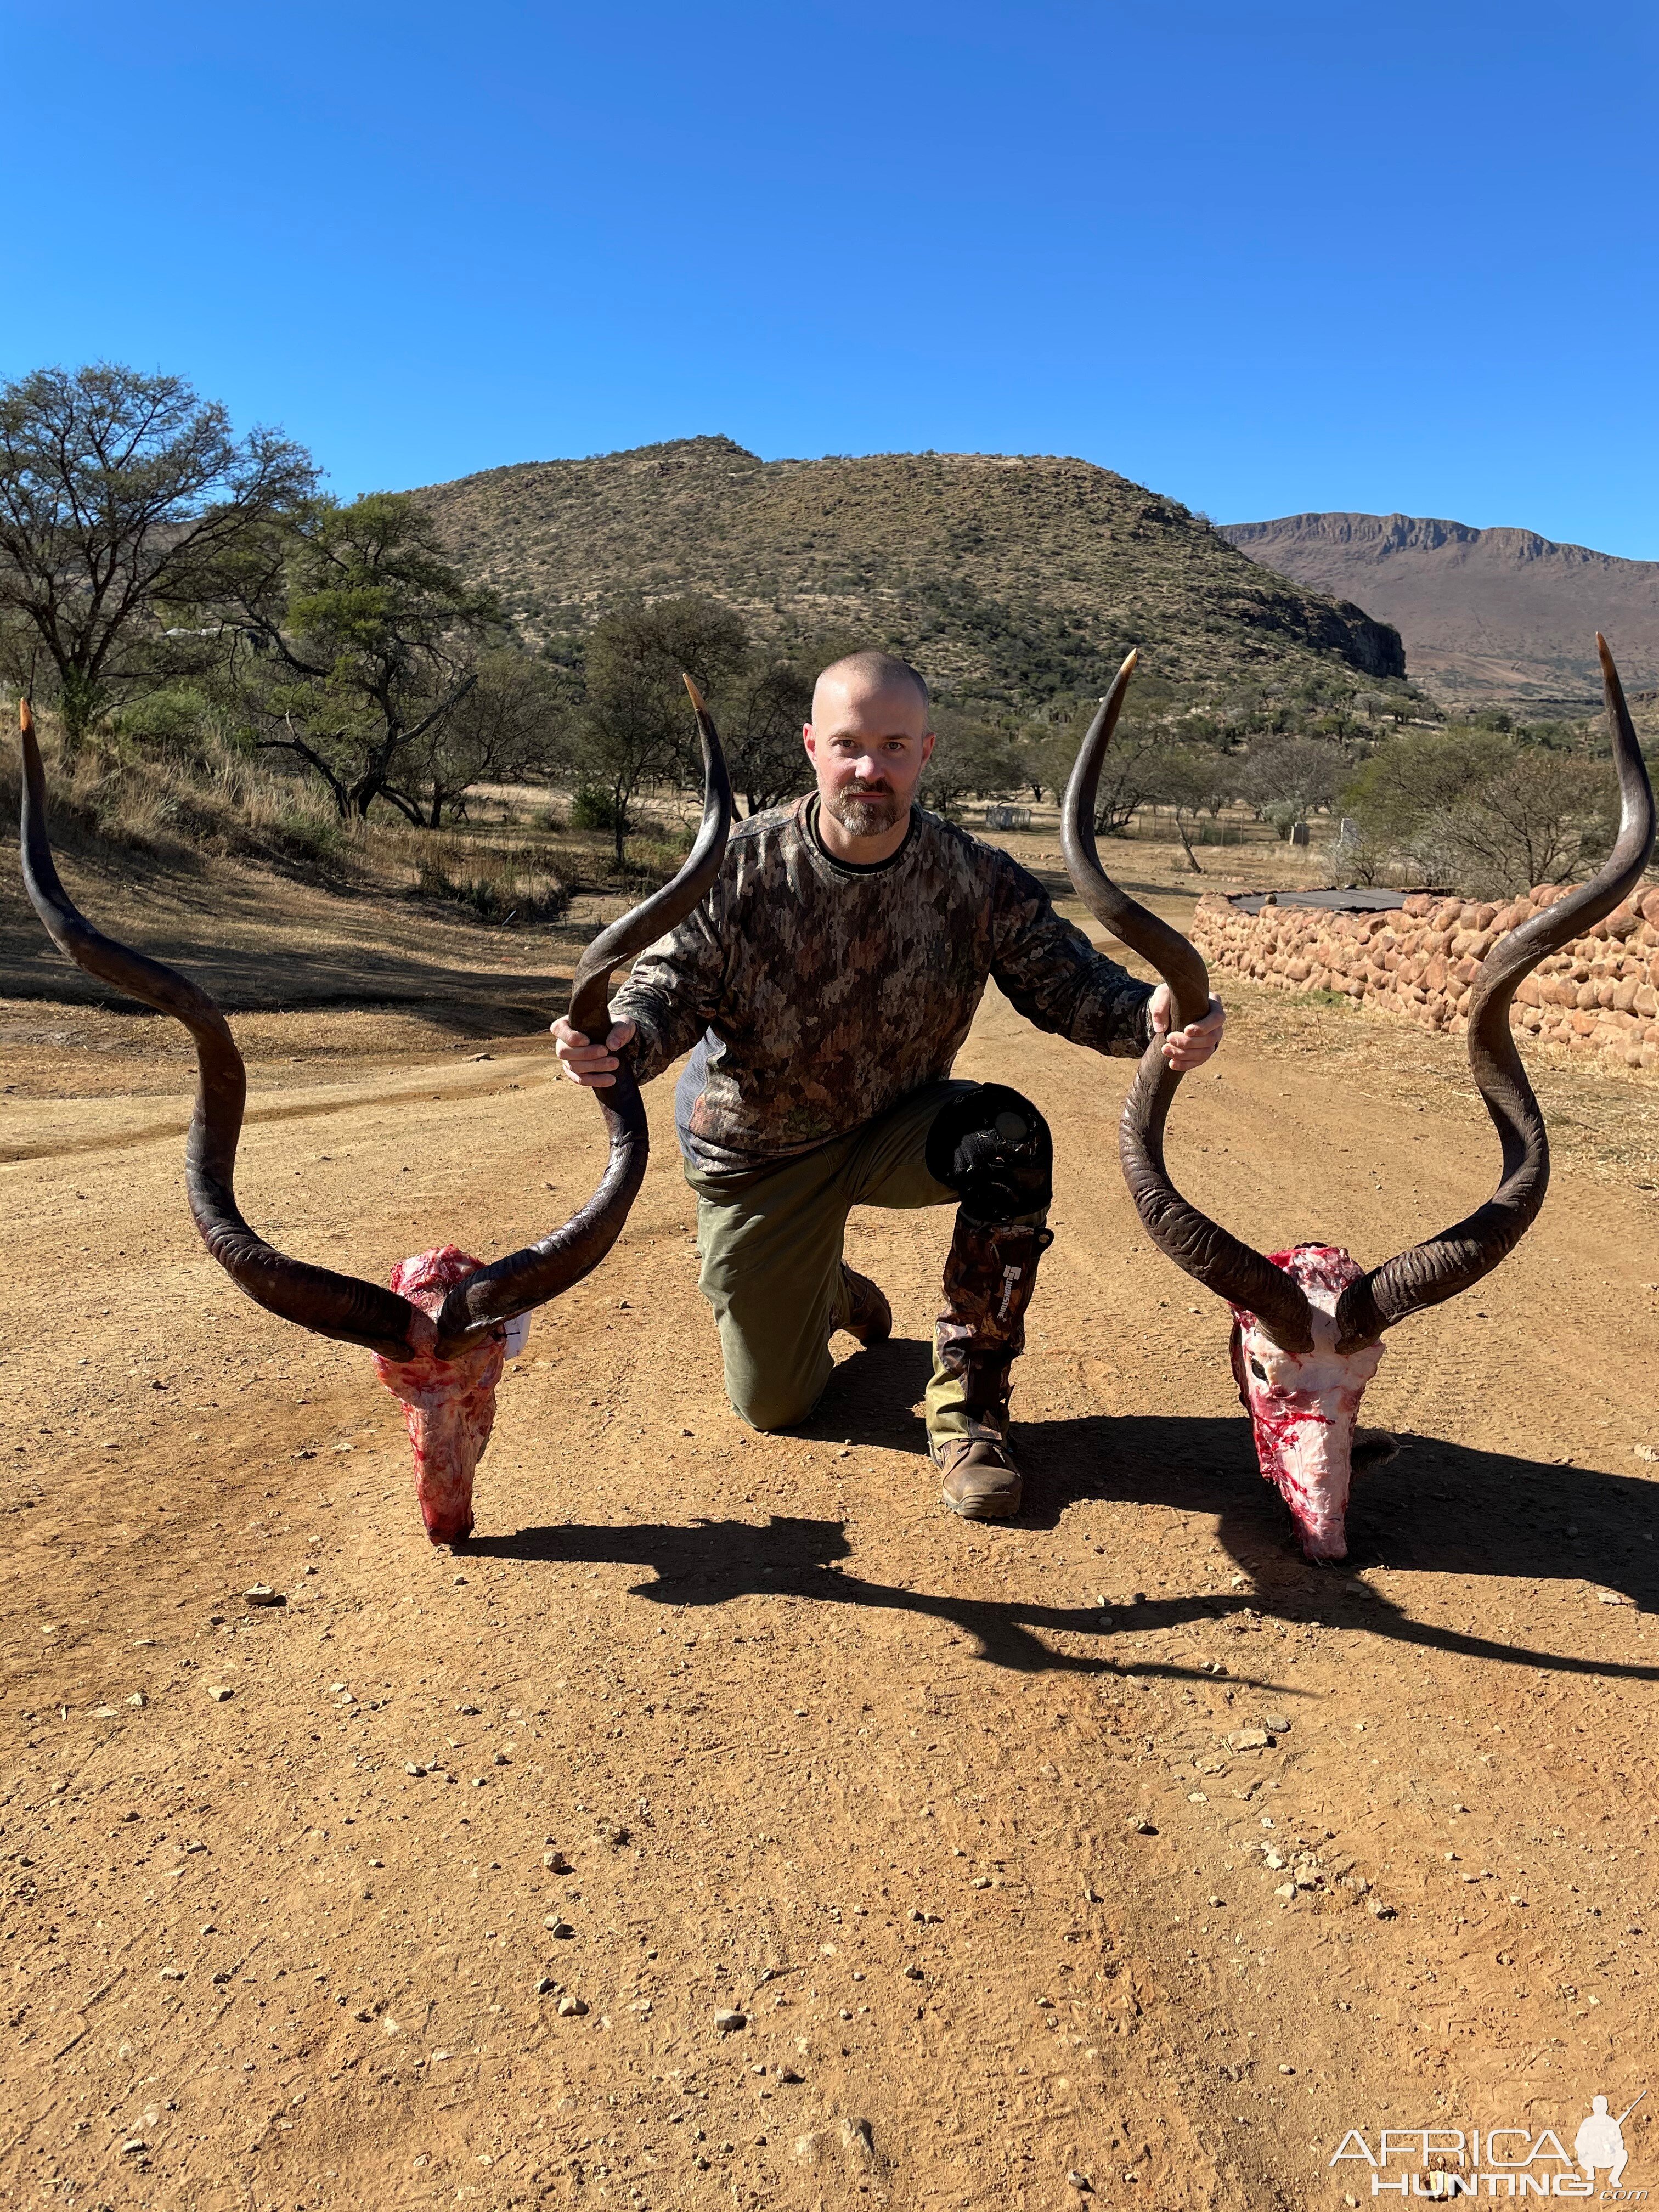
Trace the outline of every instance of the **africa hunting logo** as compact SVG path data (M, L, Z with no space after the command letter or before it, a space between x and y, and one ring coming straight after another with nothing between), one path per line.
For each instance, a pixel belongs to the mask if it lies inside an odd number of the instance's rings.
M1445 2200L1462 2196L1585 2197L1632 2203L1644 2202L1648 2191L1622 2185L1630 2154L1623 2135L1624 2124L1647 2095L1645 2088L1615 2117L1605 2095L1595 2094L1568 2148L1556 2130L1507 2126L1464 2130L1450 2128L1348 2130L1328 2164L1357 2179L1355 2166L1369 2169L1370 2193Z

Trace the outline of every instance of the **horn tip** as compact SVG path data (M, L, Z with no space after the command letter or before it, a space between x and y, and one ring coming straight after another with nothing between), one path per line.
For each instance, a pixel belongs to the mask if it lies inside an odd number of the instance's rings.
M24 736L31 735L34 729L34 720L29 702L25 698L19 701L20 731Z
M682 678L695 711L700 714L707 712L705 699L698 686L689 673L682 671Z

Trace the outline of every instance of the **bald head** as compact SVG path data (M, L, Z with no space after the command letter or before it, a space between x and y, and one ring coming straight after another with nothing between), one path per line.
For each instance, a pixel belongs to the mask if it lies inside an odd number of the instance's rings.
M884 858L903 837L917 782L933 749L928 688L918 672L907 662L886 653L868 651L845 656L820 673L813 694L812 719L804 732L805 749L815 767L822 806L821 831L842 856L872 863Z
M921 707L921 728L926 730L930 714L931 695L925 679L911 664L897 656L872 648L845 655L820 672L814 688L812 720L820 726L826 719L820 696L832 690L839 702L866 702L884 694L908 695L913 706Z

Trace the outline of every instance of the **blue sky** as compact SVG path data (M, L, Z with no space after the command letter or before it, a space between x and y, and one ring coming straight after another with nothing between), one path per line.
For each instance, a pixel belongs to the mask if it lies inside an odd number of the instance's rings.
M1650 4L1183 4L1178 0L988 5L738 4L592 8L359 0L250 8L0 0L9 155L0 373L102 356L176 370L247 421L278 422L311 446L341 494L716 430L768 457L919 448L1080 453L1228 520L1329 507L1445 515L1659 559L1656 441L1659 15Z

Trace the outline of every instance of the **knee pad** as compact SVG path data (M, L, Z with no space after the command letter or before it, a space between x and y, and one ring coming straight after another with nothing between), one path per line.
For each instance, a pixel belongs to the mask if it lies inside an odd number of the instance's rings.
M947 1103L934 1119L926 1146L926 1165L935 1179L957 1193L966 1211L977 1220L994 1225L1046 1209L1052 1199L1053 1139L1043 1116L1030 1101L1006 1085L985 1085Z

